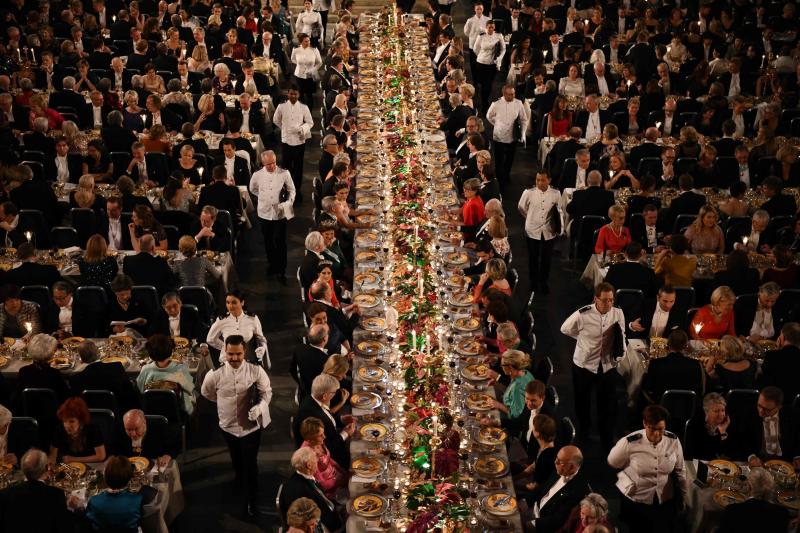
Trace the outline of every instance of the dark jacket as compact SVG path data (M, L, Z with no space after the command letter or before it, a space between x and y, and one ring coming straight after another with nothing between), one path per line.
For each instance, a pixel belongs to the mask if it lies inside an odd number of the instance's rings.
M92 129L94 125L93 108L92 104L86 104L79 112L79 117L81 124L80 124L83 129ZM104 103L101 107L100 116L101 114L101 122L103 127L107 127L107 116L113 109L108 105ZM130 145L127 149L130 150Z
M800 347L790 345L786 345L780 349L767 352L764 357L762 368L762 375L759 384L761 388L771 385L779 387L784 392L784 403L789 406L793 400L800 392L800 382L797 378L800 374Z
M40 481L26 481L20 484L11 486L0 493L0 529L7 532L16 532L27 531L39 533L66 533L72 531L73 521L71 514L67 510L65 494L61 489L47 485Z
M342 439L340 432L344 427L338 414L330 413L334 421L324 412L322 407L309 395L300 403L297 414L294 420L294 426L295 444L299 447L303 440L300 434L300 426L303 420L309 417L315 417L321 420L325 427L325 444L329 451L333 460L340 465L350 465L350 453L348 443Z
M237 185L241 185L248 186L251 175L248 166L247 161L243 158L237 155L234 162L234 180ZM217 161L217 164L224 165L225 161L225 157L223 157Z
M657 303L655 298L650 299L646 299L640 311L640 314L636 316L626 317L627 322L632 322L639 318L640 324L645 330L641 332L634 332L628 328L626 330L628 338L640 338L644 339L649 338L649 334ZM687 310L676 306L673 306L668 315L667 323L663 332L659 332L659 336L664 337L668 337L669 333L676 329L685 329L687 320L686 314Z
M735 503L726 507L721 518L717 533L747 533L755 531L787 531L790 517L787 509L779 505L759 499L750 498L741 503Z
M129 130L120 126L107 125L101 129L101 137L104 142L108 152L123 152L130 153L132 144L137 141L136 136Z
M647 371L642 382L642 391L645 399L652 403L658 403L665 391L670 389L693 390L699 399L704 396L706 373L699 361L686 357L679 353L673 352L664 357L651 360Z
M172 271L166 261L161 257L155 256L146 252L140 252L135 255L126 257L123 262L123 272L132 278L136 285L151 285L155 287L162 296L165 292L174 287L174 276Z
M662 146L652 142L645 142L632 148L628 160L628 166L634 173L638 173L638 166L641 159L646 157L653 158L660 158L662 151Z
M579 220L584 216L590 215L607 217L608 210L615 202L613 191L606 190L599 186L592 186L585 189L576 190L571 201L566 208L567 212L572 216L573 220Z
M797 211L797 207L794 197L781 193L763 203L761 207L769 213L771 219L779 216L794 216Z
M290 368L290 373L295 380L299 383L304 394L310 394L311 389L311 385L315 377L321 374L324 366L329 356L326 352L316 347L305 344L300 344L294 351Z
M242 200L238 187L227 185L224 181L212 183L201 190L198 205L200 208L210 205L222 210L226 210L230 213L235 226L241 216L242 204Z
M122 250L132 250L132 245L130 236L130 232L125 222L125 217L121 217L121 246ZM109 220L107 215L104 214L97 218L97 232L105 238L108 243L109 240Z
M78 394L86 390L108 390L112 392L117 400L120 412L114 414L121 420L121 416L129 410L140 407L138 395L121 363L107 363L98 361L88 365L80 372L71 377L70 384L73 391Z
M557 531L564 523L569 516L572 510L591 490L583 469L577 472L574 478L567 483L542 506L539 511L540 517L535 521L536 533L552 533ZM546 495L559 478L557 473L554 473L547 482L540 487L536 494L535 501Z
M67 164L70 183L77 183L82 174L82 169L83 157L79 154L68 154L67 159ZM51 157L46 157L44 164L45 178L49 181L54 181L57 175L56 156L54 155Z
M735 432L734 422L732 420L728 430L729 437L723 440L718 433L710 434L706 427L705 418L701 413L690 419L686 431L686 437L684 445L685 457L689 459L710 460L721 458L740 460L740 452L736 447L736 439L732 436Z
M41 151L45 156L47 158L55 156L55 139L39 132L31 132L23 135L23 139L25 150L36 151Z
M553 180L556 184L560 184L560 179L563 168L563 162L567 159L574 158L577 151L584 147L576 140L571 138L564 141L560 141L556 142L548 155L550 172Z
M189 339L205 339L205 334L197 312L188 312L184 306L180 314L179 321L179 330L180 336ZM169 324L169 315L161 308L153 320L150 325L150 335L157 333L171 336L171 332Z
M24 261L21 265L7 272L3 279L3 283L15 285L19 287L27 285L44 285L51 289L54 283L62 279L58 269L52 265L41 264L30 261Z
M25 181L18 187L11 191L10 196L10 200L20 209L32 209L42 211L47 222L51 227L57 225L60 219L57 199L51 187L47 182L32 179Z
M284 522L286 518L286 512L291 504L293 502L300 498L309 498L316 503L321 512L321 522L329 531L336 531L342 528L342 524L341 519L337 513L332 507L333 503L325 497L323 492L317 483L294 472L290 478L284 483L279 502L279 509Z
M168 455L174 459L180 454L180 437L176 430L176 426L171 425L163 426L158 425L148 426L142 441L141 449L137 451L133 449L131 440L119 424L116 439L113 448L115 454L131 457L139 456L151 459L155 459L164 455Z
M681 192L681 194L672 200L669 209L669 231L671 231L677 216L681 214L689 214L696 215L702 206L706 204L706 199L705 195L699 194L692 191Z
M642 291L645 298L653 298L657 292L658 283L654 270L643 264L638 262L624 261L626 262L611 265L609 269L605 280L613 285L615 289L637 289Z
M796 456L800 455L800 427L797 413L788 405L784 405L779 412L779 430L780 446L782 454L779 458L791 463ZM742 430L739 435L739 440L743 443L744 457L754 454L762 458L766 457L762 451L764 447L764 435L762 419L754 413L748 424L743 424Z

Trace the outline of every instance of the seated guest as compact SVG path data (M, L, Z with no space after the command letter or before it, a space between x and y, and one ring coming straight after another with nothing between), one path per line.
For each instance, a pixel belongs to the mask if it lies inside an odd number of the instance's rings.
M106 241L102 235L95 234L88 239L84 253L78 261L78 265L83 285L107 287L117 275L118 271L118 264L116 258L108 255Z
M728 431L732 421L726 411L726 400L720 393L710 392L703 398L703 416L696 415L691 418L687 426L684 449L686 458L703 460L707 461L719 458L733 459L737 457L737 451L735 447L734 431Z
M783 322L786 318L783 313L776 313L775 305L780 295L781 287L773 282L767 282L759 287L757 301L755 307L749 302L737 303L734 308L736 322L735 326L741 335L745 335L752 343L762 339L776 339L782 328Z
M174 172L165 185L161 192L161 206L164 211L179 211L185 213L195 212L194 192L188 188L189 178L183 177L179 172Z
M608 216L612 221L600 228L594 250L596 254L619 253L631 242L631 237L629 229L624 226L625 218L625 208L615 204L608 209Z
M712 207L707 205L700 208L699 213L696 219L683 233L690 245L692 253L697 254L722 254L725 250L725 238L721 228L718 226L718 216L716 210Z
M665 249L664 243L665 231L663 220L659 221L659 213L658 208L655 204L649 203L642 208L642 217L631 217L630 224L630 229L632 240L641 244L642 248L648 253L657 253ZM643 180L647 179L649 175L644 175Z
M190 230L190 234L194 236L197 250L210 250L222 253L231 251L231 236L221 222L217 224L218 209L211 205L204 205L200 213L199 220L195 222ZM240 203L242 201L237 195L237 199ZM236 225L236 219L232 222Z
M721 176L718 168L716 164L717 152L715 148L711 145L705 145L701 151L696 164L693 170L693 177L695 181L695 186L700 189L708 187L717 188L725 188L732 183L733 178L728 176Z
M325 348L329 354L346 352L350 350L350 344L347 340L343 332L334 324L328 322L327 305L319 302L314 302L309 304L305 311L308 321L311 326L316 325L324 325L328 326L328 341Z
M24 443L20 441L24 440L19 438L22 433L16 431L12 433L9 432L12 416L11 411L2 405L0 405L0 462L9 465L18 466L18 458L22 456L27 450L21 448L27 444L29 446L34 443ZM7 399L2 400L7 403Z
M310 294L315 303L319 303L324 305L328 316L328 324L332 325L342 333L348 341L352 341L353 332L359 320L360 310L357 305L347 308L341 309L334 306L332 302L332 297L333 293L328 282L316 281L311 285Z
M750 224L743 223L732 225L728 232L728 241L736 249L741 249L765 254L770 252L775 243L776 237L775 233L769 226L770 216L768 212L761 208L753 213Z
M639 180L639 185L641 189L638 193L631 196L628 200L628 207L626 213L628 217L634 214L643 212L645 207L652 205L657 209L661 207L661 202L659 198L655 196L656 186L655 178L649 174L644 174Z
M314 476L319 486L328 498L334 499L337 491L347 486L348 476L345 470L331 458L330 453L325 445L325 427L323 422L315 417L308 417L299 425L303 442L300 448L310 448L317 455L317 468Z
M683 214L692 215L697 215L702 207L706 205L706 199L705 195L694 192L694 180L690 174L683 174L678 179L680 194L671 201L669 209L668 228L680 230L682 228L674 228L675 222L678 216Z
M608 515L609 509L608 503L602 495L593 492L588 494L571 512L565 523L559 531L565 533L580 533L592 531L596 532L603 531L610 533L616 533L614 527L610 524Z
M68 512L64 490L46 483L50 476L47 454L37 449L31 449L22 456L20 464L25 480L21 483L11 485L3 491L0 500L0 529L7 531L65 532L71 531L72 515Z
M303 397L309 394L311 387L314 378L322 373L328 358L326 347L328 342L329 328L326 324L312 324L308 329L307 343L300 343L294 351L290 368L290 373L300 387L300 391Z
M343 306L340 302L339 295L341 295L342 290L340 285L334 281L332 265L329 261L320 261L317 265L317 276L313 282L319 281L329 285L331 289L330 296L332 306L339 308L346 312L354 307L352 304ZM313 302L314 298L311 294L310 288L308 291L308 301Z
M180 450L180 438L173 426L158 424L151 428L148 427L145 413L137 408L126 412L122 418L124 434L119 436L116 443L115 449L118 454L128 457L140 456L156 460L159 467L166 467L172 459L176 458Z
M735 329L733 308L736 298L735 294L728 286L720 286L713 291L710 299L710 303L698 309L691 322L689 329L690 336L694 339L720 339L725 335L736 336Z
M95 186L95 181L93 177L87 174L80 177L78 182L78 186L76 190L70 192L69 201L71 208L80 208L91 209L98 217L106 207L105 197L95 194L94 190Z
M330 402L339 389L339 383L336 378L328 374L321 374L313 379L310 395L301 402L294 420L295 445L300 446L302 439L300 428L302 421L309 417L315 417L323 421L325 428L325 444L330 453L333 460L339 465L350 464L350 453L347 442L355 431L355 421L351 415L341 415L330 411Z
M178 247L183 259L173 262L174 273L179 286L212 286L217 283L222 275L205 255L197 255L197 243L195 239L187 234L180 238ZM147 236L143 236L142 243ZM163 258L157 258L163 260Z
M197 312L183 312L182 303L180 296L177 292L168 292L161 299L161 308L151 323L151 327L148 334L152 335L158 333L169 336L176 337L183 337L187 339L193 340L205 338L202 325Z
M239 189L234 185L230 185L226 182L227 176L225 167L221 165L216 165L210 172L213 182L202 188L199 199L198 205L203 206L212 206L220 210L227 210L230 214L235 227L238 227L241 221L242 211L242 198ZM203 215L201 211L201 219Z
M174 277L172 271L164 258L154 254L155 243L152 235L146 234L139 239L139 252L134 255L126 256L123 262L123 272L132 279L134 284L155 287L159 294L163 294L168 290L174 287ZM204 285L204 283L192 283L188 285ZM187 238L193 241L192 237Z
M748 253L743 250L734 250L726 257L726 268L715 273L713 278L712 287L727 286L736 294L753 294L758 290L759 280L759 274L757 270L749 266L749 262Z
M332 376L336 379L340 387L334 397L330 402L330 413L338 413L343 408L347 401L352 390L352 379L347 376L350 374L350 366L349 359L344 355L333 354L328 357L323 368L322 373Z
M671 236L669 248L663 250L656 255L654 267L656 275L663 276L665 285L678 286L691 286L697 263L697 257L686 255L688 247L688 243L686 239L683 235L677 234Z
M3 304L0 310L0 337L9 337L17 339L26 338L41 332L41 322L37 306L32 302L21 300L20 289L17 285L4 285L0 290L0 300Z
M798 371L800 371L800 325L795 322L788 322L782 327L778 342L778 349L767 352L764 357L762 367L762 373L759 384L762 388L769 385L776 386L784 393L784 397L794 399L800 392L800 380L797 380Z
M65 401L70 394L70 389L62 374L56 369L50 366L50 360L53 356L59 342L50 335L41 333L32 336L27 347L27 355L33 362L20 368L18 376L17 385L20 397L22 392L27 388L44 388L53 390L59 403Z
M4 274L3 279L4 283L21 287L28 285L43 285L49 288L62 279L57 268L53 265L41 263L37 261L35 246L30 242L23 242L17 248L17 259L22 262L19 266L8 271Z
M125 274L119 274L111 281L110 288L115 297L109 300L107 314L110 324L111 334L125 334L129 328L141 335L146 331L146 326L153 317L149 315L149 311L137 300L132 299L133 280Z
M798 422L797 415L792 408L784 406L784 398L782 390L775 386L765 386L760 392L757 404L757 412L758 418L753 420L747 427L742 427L740 437L750 467L762 467L764 462L771 459L780 459L790 462L796 461L800 453L800 428Z
M795 216L797 212L797 205L794 196L782 193L783 185L780 178L773 176L769 176L762 181L762 190L768 200L761 205L761 209L767 211L772 219L778 216Z
M705 386L705 374L700 362L683 354L688 344L688 338L685 332L681 330L675 330L670 333L667 342L669 352L667 356L661 358L653 359L650 363L642 381L642 393L645 400L652 404L658 403L665 391L670 389L693 390L698 396L703 397Z
M719 211L730 217L737 216L747 216L751 210L751 205L745 198L745 194L747 190L747 185L741 181L735 181L729 189L730 197L719 204Z
M152 209L144 205L138 205L133 209L131 221L128 225L132 247L134 251L140 251L140 241L141 237L147 234L152 235L154 242L154 248L160 250L168 250L168 242L166 233L162 225L155 219Z
M286 533L304 533L310 531L316 531L319 525L321 517L321 512L319 506L311 499L303 497L292 502L286 513L286 522L289 527Z
M714 379L719 390L727 391L733 389L755 389L756 373L758 368L756 363L744 357L744 344L740 339L726 334L720 341L718 355L707 358L703 363L710 378Z
M664 285L658 291L657 298L645 300L640 316L634 315L635 319L629 322L627 334L629 338L641 338L648 339L652 337L666 337L672 332L683 327L684 323L686 310L675 307L676 297L675 289L669 285Z
M113 163L110 158L102 141L98 139L94 139L88 142L88 149L83 164L82 171L82 175L90 175L96 182L103 182L109 180L113 175Z
M566 210L573 220L578 221L583 217L588 215L599 216L606 216L610 207L614 205L615 201L613 192L605 190L602 186L602 176L598 170L593 170L587 172L586 179L586 188L575 190L571 202L566 206ZM589 159L588 152L585 159Z
M604 179L604 187L607 189L618 189L626 187L630 187L636 190L642 189L640 183L631 170L627 169L623 151L619 151L611 154L607 158L607 166L605 169L608 175L608 179ZM603 169L601 164L601 175ZM607 125L608 128L614 125Z
M72 390L79 394L87 390L107 390L113 393L120 410L114 414L118 417L121 413L139 406L139 400L138 395L129 378L122 364L118 362L107 363L100 360L100 353L97 346L93 341L87 340L80 344L77 351L82 363L86 365L83 370L73 375L70 379L70 383Z
M571 444L562 448L557 454L555 464L555 473L534 492L532 510L532 520L525 520L525 527L531 526L538 532L555 532L564 524L573 509L590 491L586 475L582 470L583 456L579 448Z
M534 454L527 457L530 462L518 475L514 476L515 487L523 488L528 491L533 491L546 482L555 471L555 460L558 450L555 445L556 429L556 421L546 414L537 414L532 417L531 441L535 439L536 445L536 450Z
M337 227L335 222L329 221L320 223L317 229L324 238L326 246L322 253L326 261L330 262L334 279L346 281L352 283L352 270L337 239Z
M116 185L120 195L121 205L121 212L133 212L137 206L142 205L152 209L152 206L149 200L144 196L136 194L136 186L133 180L129 177L123 175L117 180ZM128 228L123 228L124 232L128 230Z
M496 400L493 401L493 407L499 410L503 416L513 419L519 416L525 407L525 391L527 383L535 379L528 370L530 363L530 356L523 352L516 350L506 350L501 357L501 368L511 381L503 394L502 403Z
M278 506L284 520L287 520L288 515L287 510L292 509L297 502L308 499L312 500L322 512L320 523L330 531L338 531L343 527L341 519L335 509L335 504L325 494L315 478L318 465L318 457L312 448L304 447L294 451L290 462L295 473L283 484L283 488ZM292 508L288 502L292 502Z
M174 390L182 402L183 411L190 417L194 410L195 402L194 380L186 366L171 359L174 346L174 341L166 335L156 334L149 338L145 346L152 361L144 365L136 381L140 392L142 393L151 388L164 388Z
M264 336L260 320L258 316L245 310L245 298L243 294L237 291L230 291L226 294L225 305L228 313L219 317L211 326L207 334L206 342L213 348L220 351L220 361L224 362L226 358L224 353L225 339L231 335L241 335L247 346L247 359L252 362L257 361L261 362L265 357L269 358L267 341Z
M157 490L148 485L142 486L138 491L134 492L129 489L129 484L134 475L134 468L127 457L117 455L110 458L104 469L104 479L107 489L91 497L87 503L86 512L86 517L95 531L131 531L139 529L144 515L144 506L154 500L158 494Z
M769 268L763 273L763 282L774 282L782 289L787 289L796 288L798 281L798 267L794 262L794 257L789 247L780 243L772 249L772 254L775 259L775 265Z
M512 289L507 279L507 272L505 262L499 258L494 258L487 261L485 272L480 277L473 290L473 295L476 302L480 297L482 292L490 288L498 290L511 297Z
M606 276L605 281L612 284L617 290L622 289L630 289L641 290L645 298L652 298L656 295L657 281L654 271L645 264L640 262L643 252L641 243L636 242L632 242L625 247L624 251L626 260L622 263L616 263L611 265Z
M56 426L49 454L49 463L64 462L99 463L105 461L107 455L102 432L99 428L91 423L91 416L88 406L81 397L70 397L58 409L57 416L61 423Z
M480 189L480 180L477 178L467 179L463 186L465 202L462 208L462 228L465 240L474 240L475 233L484 219L484 203L478 193Z
M300 266L300 279L301 285L304 289L308 290L317 277L317 268L320 261L324 260L322 253L326 247L323 236L318 232L312 231L305 237L305 247L306 251Z
M789 529L790 515L786 508L771 501L776 491L776 486L772 474L766 469L756 468L750 470L747 476L747 484L750 489L750 497L740 503L733 503L724 508L717 533L744 533L754 531L785 531Z

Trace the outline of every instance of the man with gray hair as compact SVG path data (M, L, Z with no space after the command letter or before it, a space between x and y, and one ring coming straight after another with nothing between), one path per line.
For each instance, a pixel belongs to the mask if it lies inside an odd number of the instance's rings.
M327 134L322 139L321 143L322 153L318 164L320 180L325 180L328 174L334 165L334 158L339 152L339 143L336 136L332 134Z
M329 374L319 374L312 382L310 394L301 402L294 420L293 430L296 445L300 446L303 440L300 431L301 424L307 417L315 417L323 422L325 431L325 444L334 460L340 465L350 465L350 454L347 442L354 433L356 425L355 418L351 415L341 415L330 412L330 402L340 387L338 380Z
M318 458L312 448L305 447L297 449L292 455L290 463L295 472L284 484L278 505L281 515L285 522L287 511L292 502L305 498L311 499L321 511L321 517L320 522L330 531L339 531L342 527L341 519L335 509L335 504L327 497L315 478L318 466Z
M751 468L747 476L747 481L750 488L750 497L740 503L734 503L727 506L724 511L717 532L722 533L761 531L778 532L788 531L789 527L790 515L786 508L772 502L776 488L775 480L769 470L762 468Z
M124 366L119 362L107 363L100 361L100 355L97 345L92 341L88 340L81 343L78 347L78 354L82 362L86 365L84 369L70 378L70 384L73 391L78 394L88 390L107 390L112 392L118 405L114 412L117 417L127 410L139 407L139 400L138 395L126 373Z
M501 202L497 198L492 198L485 203L484 208L484 221L478 228L475 234L475 240L465 244L465 247L475 249L477 242L484 240L491 241L491 237L488 233L489 220L494 216L498 216L505 219L505 216Z
M282 285L286 285L287 248L286 239L287 221L294 217L293 206L296 195L295 183L288 170L278 167L275 153L271 150L266 150L261 154L262 168L253 174L250 180L249 187L250 192L257 197L257 214L260 221L268 264L267 277L277 276L278 280Z
M800 349L800 325L796 322L787 322L782 326L778 340L778 349L766 352L763 360L762 374L759 384L760 389L769 386L777 386L783 393L784 397L793 402L800 392Z
M776 240L776 235L773 228L769 228L770 216L766 210L760 209L754 212L749 225L745 223L733 225L728 233L728 241L733 243L733 247L738 250L768 254L771 250Z
M31 449L22 456L21 468L26 480L22 483L13 485L3 491L3 497L0 501L0 529L7 531L53 532L66 533L73 530L72 517L68 511L64 492L60 489L47 484L43 481L47 475L47 456L42 450Z
M128 152L137 139L132 131L123 127L124 118L121 112L116 109L107 114L106 124L101 130L100 136L103 141L108 152Z
M131 409L126 412L122 418L124 431L124 435L118 439L116 453L128 457L142 456L149 458L156 458L159 466L164 467L168 465L170 461L178 455L180 450L180 437L171 425L154 424L148 428L147 420L144 412L139 409Z
M783 305L784 309L777 309L775 305L780 295L781 288L776 282L767 282L760 286L755 302L751 297L738 298L734 307L735 319L735 328L753 342L763 339L776 339L784 323L787 319L790 310Z
M139 250L138 254L126 256L123 262L123 273L131 277L135 285L147 285L154 286L160 295L175 287L175 275L164 258L154 254L156 243L152 234L144 234L139 240Z
M314 324L308 329L307 343L302 343L295 348L290 369L290 373L299 386L300 400L310 393L313 381L316 377L322 374L325 363L329 356L326 347L329 337L329 327L325 324ZM346 398L348 393L343 389Z

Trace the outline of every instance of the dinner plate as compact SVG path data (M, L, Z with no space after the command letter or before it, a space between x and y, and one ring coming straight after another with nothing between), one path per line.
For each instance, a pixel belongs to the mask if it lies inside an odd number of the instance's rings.
M490 368L484 364L473 364L465 366L462 370L462 374L466 379L475 381L480 380L487 380L489 377L489 372Z
M51 358L49 363L51 367L59 370L63 369L67 369L72 367L72 361L69 357L57 356L52 358Z
M150 465L150 460L144 457L137 456L135 457L130 457L129 460L133 467L136 472L146 472Z
M386 499L379 495L370 493L361 495L354 498L351 504L352 511L359 516L366 518L373 518L381 516L388 506L388 503Z
M61 344L65 346L76 346L81 343L85 341L85 338L77 336L72 336L74 337L69 337L61 341Z
M374 478L381 474L386 469L386 463L373 456L366 455L352 459L351 467L355 475L365 478Z
M777 499L779 503L783 506L792 510L800 510L800 498L795 491L784 492L779 490L777 493Z
M376 307L380 304L381 300L380 298L374 295L366 293L356 295L353 299L353 303L357 304L359 307L370 308Z
M454 265L462 265L468 263L469 259L468 255L463 252L450 252L445 255L445 262ZM445 203L441 205L446 205Z
M503 444L507 438L507 434L501 427L488 426L480 428L478 435L478 440L480 443L492 446L497 446Z
M382 397L376 393L365 391L353 393L350 398L351 406L354 408L371 410L379 407L382 403Z
M517 501L513 495L504 491L498 491L487 495L481 500L482 507L487 513L498 516L510 516L517 512Z
M727 477L732 477L740 475L741 471L740 467L733 462L727 460L721 459L716 459L708 462L708 466L713 468L718 474Z
M9 337L3 337L3 343L8 346L12 346L15 344L16 340L15 338Z
M368 271L355 275L354 280L354 284L362 286L371 285L377 285L380 281L380 276L372 271Z
M465 276L458 274L453 274L448 277L446 284L450 287L464 287Z
M383 343L376 341L360 341L356 346L356 350L360 355L371 357L379 355L385 353L386 347Z
M115 344L122 345L131 345L134 341L133 337L126 335L121 335L117 336L109 337L109 341Z
M64 466L58 466L57 470L65 473L67 469L63 467L65 466L68 467L76 472L79 477L85 474L87 470L86 464L79 462L70 462L64 464Z
M189 346L190 343L189 339L188 339L184 337L177 336L172 338L175 344L175 346L180 348Z
M378 233L374 231L361 231L356 238L356 242L361 245L371 245L377 243L379 239Z
M103 358L101 362L108 363L119 363L126 367L130 366L130 361L128 358L121 356L109 356Z
M464 339L456 344L455 348L457 353L461 355L470 356L480 354L482 346L480 342L472 339Z
M774 459L765 462L764 465L767 469L785 476L793 476L795 473L793 465L783 460Z
M380 332L384 331L386 327L386 320L381 317L363 317L361 321L361 327L367 331Z
M378 258L377 253L370 251L361 251L356 254L355 259L356 263L372 263L377 262Z
M474 468L476 474L485 477L502 477L508 472L509 464L504 458L498 455L487 455L476 458Z
M456 320L454 324L455 329L460 331L467 332L477 331L480 327L480 322L477 318L473 317L463 317Z
M736 491L730 490L719 490L714 493L713 498L715 502L724 508L731 504L744 502L747 499L744 495Z
M359 430L362 439L371 442L377 442L382 440L388 432L388 428L383 424L374 422L362 425Z
M492 409L492 403L493 399L489 394L474 392L476 393L470 393L466 398L466 405L468 409L479 411L487 411Z
M10 360L8 357L4 356L0 356L0 368L2 368L6 366L9 362Z
M450 242L454 240L461 240L463 236L462 232L454 231L446 231L441 233L440 237L442 241Z
M366 365L358 368L358 375L362 381L373 383L382 381L387 377L387 372L383 367L372 365Z
M378 221L378 217L376 214L367 213L356 216L357 222L365 224L373 224Z
M457 307L466 307L471 306L474 302L473 294L469 292L464 291L451 295L448 303L452 306Z

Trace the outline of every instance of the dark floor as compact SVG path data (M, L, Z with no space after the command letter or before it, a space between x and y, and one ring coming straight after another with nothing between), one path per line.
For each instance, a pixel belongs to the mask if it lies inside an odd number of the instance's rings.
M293 275L302 258L304 238L311 224L311 205L307 202L296 210L296 218L289 223L289 282L287 287L265 277L266 265L259 231L253 230L244 235L237 264L241 281L241 289L247 294L247 307L260 316L269 344L273 366L269 376L274 390L271 406L272 424L263 434L259 462L262 507L273 508L277 488L291 473L289 459L294 448L288 433L289 419L296 409L293 402L294 384L288 373L288 363L293 349L303 334L299 290ZM188 506L175 525L176 530L195 533L227 531L248 532L277 530L278 524L275 516L265 515L256 521L244 520L242 502L232 492L233 474L213 409L204 411L189 437L189 450L183 457L181 471ZM590 294L578 281L578 272L570 270L557 248L553 262L550 296L535 296L533 307L535 331L538 341L536 356L549 355L554 363L555 371L550 383L556 386L560 397L559 416L573 416L570 364L574 342L559 333L560 324L575 309L590 302ZM519 147L512 175L512 183L504 193L504 207L509 221L510 239L515 259L513 265L519 272L523 290L517 291L518 297L527 300L527 253L523 233L523 220L516 207L522 190L531 184L537 163L535 146ZM596 440L584 449L592 486L611 500L612 511L618 507L613 486L615 479ZM304 197L310 198L310 177L316 174L320 140L315 136L306 149ZM463 24L463 4L457 4L454 10L455 20Z

